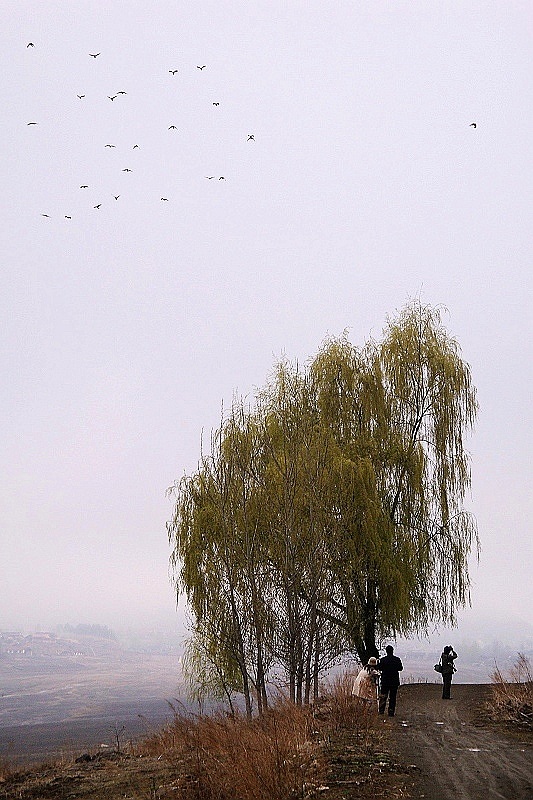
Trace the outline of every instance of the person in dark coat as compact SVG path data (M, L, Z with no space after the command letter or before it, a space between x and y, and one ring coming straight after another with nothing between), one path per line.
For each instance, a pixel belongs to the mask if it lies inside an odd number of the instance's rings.
M388 716L392 717L395 713L396 701L397 693L400 682L399 672L403 671L403 665L401 659L393 655L394 649L389 645L385 648L387 655L379 659L377 667L381 674L380 681L380 688L378 704L379 714L384 714L388 699Z
M453 650L452 646L445 646L441 655L440 661L442 668L443 688L442 699L450 699L451 686L453 674L456 670L454 665L454 661L457 657L457 653Z

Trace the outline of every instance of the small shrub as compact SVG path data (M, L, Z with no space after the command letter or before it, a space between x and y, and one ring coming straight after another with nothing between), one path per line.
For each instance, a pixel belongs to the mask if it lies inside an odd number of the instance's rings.
M496 720L533 729L533 677L530 662L524 654L519 653L516 661L507 679L497 666L491 676L493 684L492 689L492 696L489 711L492 718Z

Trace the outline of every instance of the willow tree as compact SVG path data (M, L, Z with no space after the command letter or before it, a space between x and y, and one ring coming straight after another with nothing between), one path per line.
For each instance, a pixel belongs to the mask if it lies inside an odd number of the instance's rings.
M345 643L339 628L318 612L329 591L326 581L324 530L325 488L329 483L329 449L335 443L326 429L321 429L308 375L289 364L280 364L271 382L259 396L252 411L236 400L229 414L212 437L210 454L203 457L198 472L181 480L173 489L177 504L167 530L174 548L172 560L176 590L186 594L192 615L184 665L191 695L199 700L203 695L230 700L233 692L242 693L248 715L255 697L259 714L268 707L267 679L270 666L274 664L277 681L285 683L295 703L309 702L311 694L318 695L318 676L341 652Z
M177 591L185 593L193 616L192 635L187 652L189 673L196 674L206 687L221 687L225 695L237 690L243 694L247 713L251 715L254 695L260 712L267 706L266 675L268 663L267 643L270 633L266 560L263 553L262 524L264 513L256 474L261 464L260 442L253 418L236 402L229 416L213 436L211 454L203 458L198 472L182 479L173 489L176 499L173 518L167 525L169 538L174 547L171 562Z
M444 329L439 310L411 302L395 320L389 321L382 340L359 351L344 338L327 342L311 366L323 423L331 430L339 446L340 478L334 497L329 527L331 596L322 612L345 630L362 661L376 653L379 638L425 630L430 622L454 622L457 609L469 600L468 556L478 542L475 521L463 508L464 494L470 483L469 462L464 445L465 435L475 420L477 405L468 365L461 359L458 344Z
M325 513L331 478L332 449L336 447L331 435L321 424L308 372L285 361L278 365L271 379L260 394L257 417L262 421L263 449L265 456L263 479L268 515L265 519L266 553L269 562L273 592L272 603L275 621L272 653L275 660L285 671L290 698L297 703L309 702L311 694L318 695L318 678L321 671L338 657L344 643L338 629L318 610L328 593L324 533Z
M312 674L315 681L320 668L344 646L366 661L383 637L425 630L431 622L454 622L457 609L469 600L468 557L478 544L475 522L462 505L471 478L464 440L476 417L477 403L468 365L462 360L458 344L445 330L438 310L414 302L388 323L382 339L357 349L344 337L327 341L306 369L282 362L249 411L237 402L214 436L211 455L203 458L198 472L177 484L175 513L169 525L176 590L185 592L195 620L189 662L196 663L204 683L224 692L242 691L250 714L254 693L259 711L266 709L268 671L271 663L285 671L292 697L298 702L309 697Z

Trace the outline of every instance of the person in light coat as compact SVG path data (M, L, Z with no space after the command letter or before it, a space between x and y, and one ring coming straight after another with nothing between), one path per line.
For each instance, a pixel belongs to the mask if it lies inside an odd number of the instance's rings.
M352 690L352 694L357 697L366 702L376 701L377 696L377 692L376 688L380 673L377 668L377 659L371 656L368 661L367 665L362 668L354 680Z

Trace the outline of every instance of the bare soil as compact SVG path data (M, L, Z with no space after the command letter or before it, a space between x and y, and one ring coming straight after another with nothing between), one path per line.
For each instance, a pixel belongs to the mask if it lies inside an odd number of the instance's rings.
M0 799L5 800L70 800L75 797L81 800L117 800L125 798L132 800L165 800L176 797L176 790L179 786L180 782L175 765L162 760L116 753L107 753L88 763L75 763L43 765L39 768L9 775L0 783Z
M421 684L400 686L395 718L376 716L377 723L370 732L373 739L371 748L360 746L360 738L355 731L339 731L328 747L329 771L327 782L329 789L321 795L326 800L355 800L383 798L408 798L415 800L533 800L533 732L492 723L488 713L491 690L490 684L452 685L452 700L442 700L441 683Z
M385 718L384 727L389 727L388 745L395 758L403 763L411 773L407 788L410 797L430 800L533 800L533 736L531 731L514 730L490 722L486 709L491 691L490 685L452 685L452 700L441 700L441 685L435 684L402 685L398 696L397 713L394 718Z

